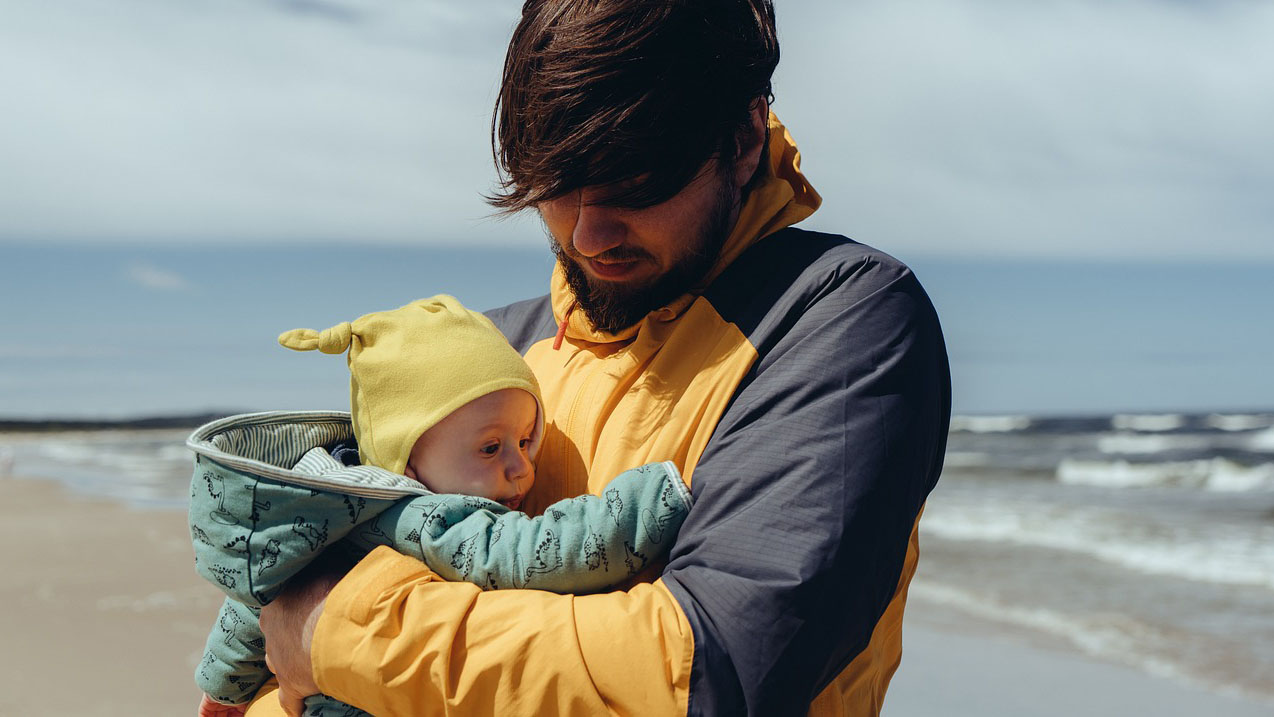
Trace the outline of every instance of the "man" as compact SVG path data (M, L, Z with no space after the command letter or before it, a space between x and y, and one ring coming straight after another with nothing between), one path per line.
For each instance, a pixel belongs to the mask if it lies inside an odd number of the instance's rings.
M915 528L926 496L940 473L950 405L947 359L935 313L910 270L889 256L844 238L787 228L812 213L821 200L801 174L795 144L768 108L778 49L770 0L529 0L510 44L492 133L506 181L492 203L505 210L537 209L558 259L549 294L490 314L535 370L545 395L548 426L527 511L584 491L598 494L620 470L654 460L674 460L697 500L667 561L626 591L578 597L441 582L422 564L387 550L373 552L347 575L304 584L262 614L272 667L285 685L278 697L296 711L301 696L320 690L376 714L877 714L900 655L902 609L918 555ZM272 692L259 700L248 715L277 713ZM633 553L605 559L644 562Z

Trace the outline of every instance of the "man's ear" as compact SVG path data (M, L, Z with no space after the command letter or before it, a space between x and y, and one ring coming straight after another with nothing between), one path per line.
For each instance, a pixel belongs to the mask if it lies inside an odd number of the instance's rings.
M750 109L750 123L746 130L740 131L736 139L737 152L734 167L734 181L736 187L745 187L752 179L758 168L766 140L769 113L768 102L764 97L758 97Z

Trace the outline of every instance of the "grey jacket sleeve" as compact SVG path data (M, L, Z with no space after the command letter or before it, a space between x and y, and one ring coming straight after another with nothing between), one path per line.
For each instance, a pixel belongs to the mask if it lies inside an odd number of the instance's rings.
M736 274L712 300L725 317L746 332L760 355L723 415L692 477L697 507L684 525L663 578L690 621L695 639L689 714L803 714L812 699L867 645L878 620L896 592L911 530L941 468L950 408L949 371L941 332L934 309L912 273L895 259L838 241L811 242L805 256L792 259L792 246L760 248L731 267ZM799 277L784 276L788 261L800 261Z

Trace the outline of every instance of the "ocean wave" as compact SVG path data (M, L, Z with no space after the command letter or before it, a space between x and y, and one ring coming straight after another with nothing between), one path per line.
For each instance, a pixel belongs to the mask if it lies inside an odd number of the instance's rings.
M1173 431L1186 425L1186 416L1179 414L1117 414L1110 419L1110 426L1117 430L1129 430L1143 432L1152 432Z
M944 468L976 468L989 466L993 458L990 454L983 452L961 451L947 451L944 457Z
M1022 415L1003 415L999 416L951 416L950 430L977 433L998 433L1025 430L1031 426L1032 418Z
M1274 422L1274 416L1267 414L1210 414L1204 418L1204 424L1212 428L1224 431L1245 431L1271 427Z
M1274 452L1274 428L1270 428L1253 434L1248 439L1248 447L1253 450L1265 452Z
M1062 484L1118 488L1141 488L1161 486L1187 487L1222 492L1242 492L1274 490L1274 462L1245 466L1224 458L1215 457L1204 459L1140 463L1123 460L1094 460L1065 457L1056 468L1056 478Z
M1100 452L1111 454L1149 454L1177 450L1208 447L1209 442L1206 437L1190 436L1183 437L1171 435L1128 433L1121 432L1097 437L1097 447Z
M1223 584L1245 585L1274 589L1274 553L1269 546L1274 544L1274 526L1204 524L1191 527L1155 521L1145 515L1104 508L1082 508L982 497L976 501L957 503L932 501L921 524L921 533L948 540L1001 542L1063 551L1091 556L1109 563L1148 573Z
M167 477L175 470L188 468L192 461L189 451L181 446L132 446L124 447L108 445L58 441L42 443L36 455L51 463L100 469L106 473L122 474L136 478L155 479Z
M61 433L54 436L29 437L7 444L13 453L14 473L57 480L75 490L92 495L104 496L139 505L179 505L185 501L193 457L181 442L187 433L182 431L92 432Z

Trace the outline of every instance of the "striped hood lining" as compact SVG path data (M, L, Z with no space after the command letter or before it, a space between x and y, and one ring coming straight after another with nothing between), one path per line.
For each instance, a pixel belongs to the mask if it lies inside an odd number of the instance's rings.
M196 429L185 443L201 459L206 458L234 470L312 489L378 499L396 499L401 497L434 494L417 481L373 466L346 466L316 474L295 469L306 451L353 437L350 413L341 411L272 411L234 415L208 423Z

